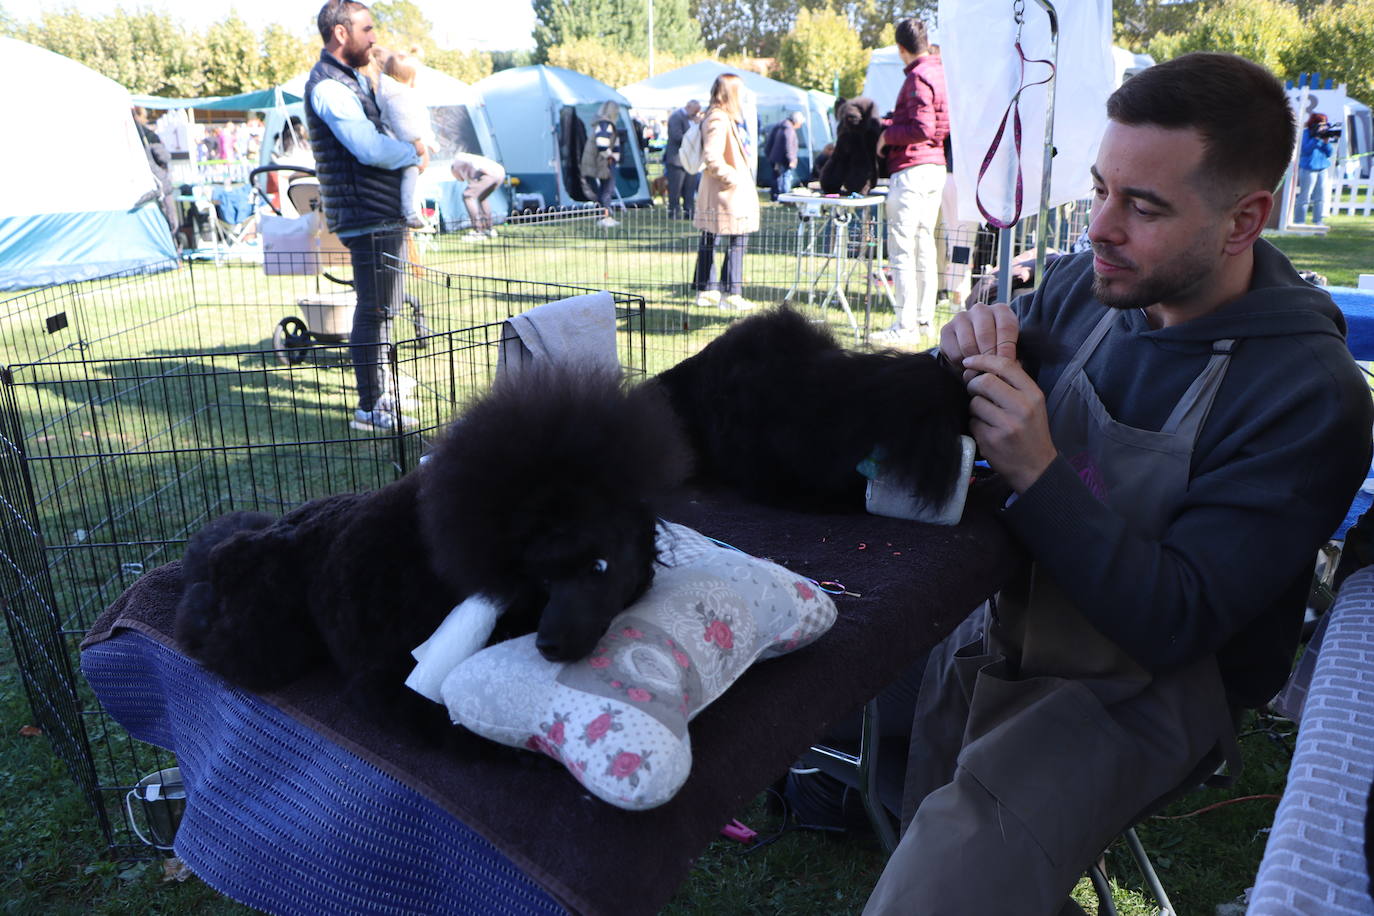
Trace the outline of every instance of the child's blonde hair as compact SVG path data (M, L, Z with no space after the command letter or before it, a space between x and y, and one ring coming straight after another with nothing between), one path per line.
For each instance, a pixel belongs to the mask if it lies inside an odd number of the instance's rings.
M402 83L412 84L417 74L417 67L415 61L410 55L400 52L390 54L386 59L383 70L385 74Z

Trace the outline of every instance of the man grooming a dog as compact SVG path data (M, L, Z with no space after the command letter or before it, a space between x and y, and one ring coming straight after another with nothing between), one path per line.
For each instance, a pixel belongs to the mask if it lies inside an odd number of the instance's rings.
M873 342L883 345L911 345L932 329L939 283L935 231L945 180L944 138L949 134L948 104L944 71L940 56L932 52L924 21L906 18L896 25L896 44L906 75L890 119L886 119L878 143L879 156L885 156L890 179L886 207L889 252L894 288L895 317L890 328L871 334Z
M1050 914L1081 911L1066 899L1076 880L1117 834L1160 801L1209 777L1223 761L1236 772L1235 715L1268 702L1284 682L1296 647L1316 551L1335 530L1370 465L1370 394L1344 344L1344 319L1326 293L1302 281L1285 257L1260 237L1293 149L1294 124L1282 84L1263 68L1233 55L1198 52L1147 69L1114 92L1093 173L1092 251L1058 258L1033 296L959 313L941 332L941 355L963 374L971 397L971 430L983 455L1013 490L1000 514L1033 559L1026 571L933 651L917 697L905 790L906 831L864 910L870 914ZM1018 338L1029 328L1055 345L1033 379L1016 360Z
M308 77L305 89L305 113L328 226L348 247L353 270L356 306L349 340L359 399L350 424L355 430L393 432L410 424L402 413L398 393L383 382L390 376L384 365L391 317L401 301L401 274L387 263L399 259L405 237L400 188L403 169L416 164L423 171L429 160L423 142L400 142L383 132L380 112L371 82L359 70L367 66L376 37L368 6L349 0L328 0L318 13L318 26L325 46Z

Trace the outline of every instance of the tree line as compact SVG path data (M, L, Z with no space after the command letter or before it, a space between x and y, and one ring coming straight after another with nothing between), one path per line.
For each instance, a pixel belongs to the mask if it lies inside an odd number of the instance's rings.
M293 29L274 24L257 27L233 13L202 31L187 29L165 12L142 11L86 17L70 9L44 10L36 20L21 23L0 7L0 33L36 44L83 63L139 94L171 96L223 95L275 86L311 67L321 47L312 19ZM710 57L765 73L795 85L852 96L860 90L869 50L891 44L893 23L909 15L934 19L938 0L653 0L655 73ZM1285 78L1312 71L1348 84L1351 95L1374 102L1374 0L1114 0L1114 41L1161 61L1191 50L1232 51L1258 61ZM383 0L371 5L383 46L418 52L429 65L469 83L503 67L540 62L568 67L618 87L650 76L647 0L532 0L536 20L533 51L466 52L439 48L433 38L434 28L413 0ZM1027 3L1027 15L1037 15L1034 3Z

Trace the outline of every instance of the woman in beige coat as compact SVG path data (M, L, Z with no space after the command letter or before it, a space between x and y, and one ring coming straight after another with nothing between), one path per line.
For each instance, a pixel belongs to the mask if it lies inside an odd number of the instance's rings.
M702 231L693 288L699 292L697 306L728 308L742 310L755 307L743 295L742 265L748 234L758 230L760 214L754 169L755 156L749 134L743 121L740 99L743 84L739 75L726 73L718 76L712 87L710 105L702 121L701 132L704 171L696 201L693 225ZM716 244L719 237L724 247L718 282L712 275Z

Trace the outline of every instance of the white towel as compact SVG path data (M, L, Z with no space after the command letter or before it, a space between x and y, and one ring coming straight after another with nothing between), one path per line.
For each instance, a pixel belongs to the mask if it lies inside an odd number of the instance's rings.
M418 662L405 681L406 686L436 702L443 702L439 689L447 675L460 663L484 647L492 633L497 619L504 608L485 595L477 594L469 597L453 608L433 634L423 643L410 652Z
M506 321L498 356L497 377L514 376L525 369L544 364L605 366L618 369L619 360L616 348L616 317L614 299L605 291L558 300L535 307Z

